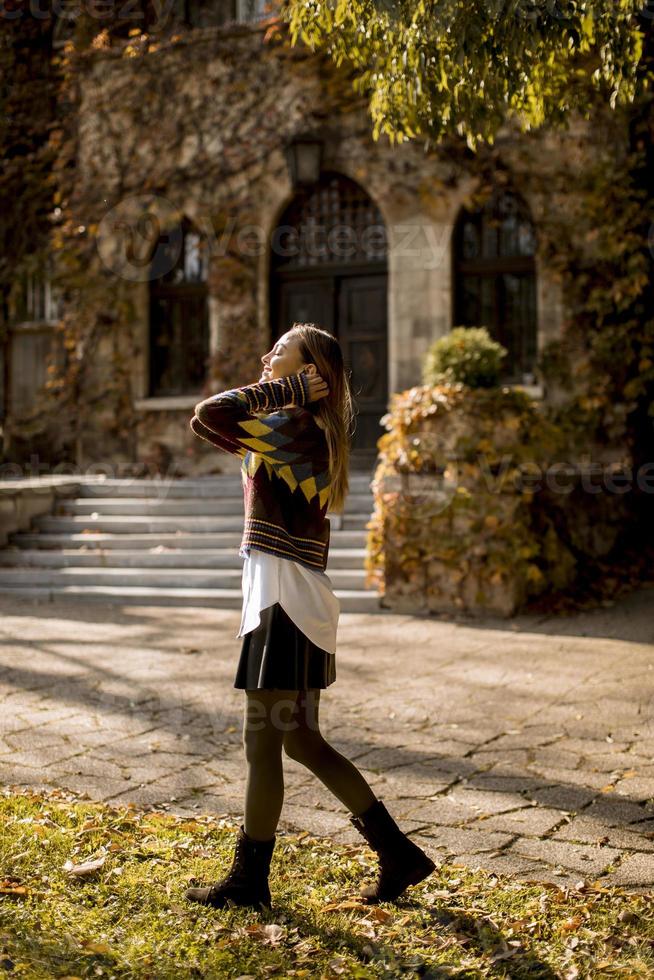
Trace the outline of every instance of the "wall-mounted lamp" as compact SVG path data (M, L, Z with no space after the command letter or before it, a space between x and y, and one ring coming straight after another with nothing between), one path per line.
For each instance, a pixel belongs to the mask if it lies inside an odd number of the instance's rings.
M323 150L323 141L319 136L309 135L301 135L293 138L285 147L285 155L290 176L293 187L305 186L317 182L320 176Z

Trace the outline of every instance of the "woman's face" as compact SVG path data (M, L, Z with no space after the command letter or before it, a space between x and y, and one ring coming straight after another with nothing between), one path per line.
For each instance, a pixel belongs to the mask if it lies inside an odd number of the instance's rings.
M300 337L289 331L278 339L271 350L261 357L263 368L260 380L269 380L284 377L298 372L306 366L300 355L299 350ZM308 373L312 373L316 370L313 364L306 365Z

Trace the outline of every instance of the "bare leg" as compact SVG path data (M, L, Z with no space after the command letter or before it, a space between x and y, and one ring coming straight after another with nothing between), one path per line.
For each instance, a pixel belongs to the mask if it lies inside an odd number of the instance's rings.
M312 771L343 804L356 816L364 812L377 798L369 784L353 763L331 746L324 738L319 728L319 705L320 689L313 688L306 691L299 691L292 724L283 735L283 748L286 754Z
M283 735L292 718L298 692L293 690L278 690L259 689L246 691L246 699L243 728L243 741L247 764L244 824L245 833L256 840L270 840L275 834L283 804L284 790L282 758Z

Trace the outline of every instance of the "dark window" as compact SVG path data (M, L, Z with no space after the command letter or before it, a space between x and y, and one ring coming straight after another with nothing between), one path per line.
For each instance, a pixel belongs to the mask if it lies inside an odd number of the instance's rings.
M50 260L22 273L14 284L9 304L9 314L12 322L17 323L44 321L49 322L59 320L63 312L61 292L52 285L52 264Z
M536 239L534 226L525 202L511 191L496 190L483 207L472 211L463 208L456 223L453 240L454 308L454 326L486 326L492 338L508 349L508 355L503 361L503 383L521 383L532 380L537 353L537 319L535 263Z
M236 9L236 16L239 21L255 21L263 17L268 16L274 11L274 4L267 0L237 0Z
M176 9L178 17L186 26L199 28L222 25L236 18L236 5L235 0L176 0Z
M205 379L209 352L208 305L207 277L208 273L208 249L206 240L185 220L182 226L160 236L151 264L150 297L150 337L149 396L172 396L199 393Z

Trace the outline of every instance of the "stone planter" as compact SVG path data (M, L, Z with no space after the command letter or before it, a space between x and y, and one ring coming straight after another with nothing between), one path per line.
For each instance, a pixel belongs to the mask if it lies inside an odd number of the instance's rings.
M366 560L367 584L379 588L382 606L398 612L442 612L491 613L507 617L516 614L532 595L567 589L584 575L588 564L610 553L628 519L624 495L612 490L613 483L603 473L615 464L594 465L596 491L588 491L590 461L571 461L563 435L539 414L531 402L508 389L467 390L422 386L394 396L394 410L383 420L390 431L379 440L380 460L372 485L376 507L369 523Z

